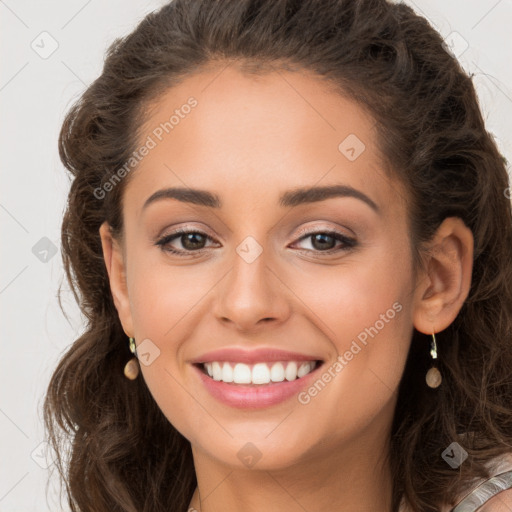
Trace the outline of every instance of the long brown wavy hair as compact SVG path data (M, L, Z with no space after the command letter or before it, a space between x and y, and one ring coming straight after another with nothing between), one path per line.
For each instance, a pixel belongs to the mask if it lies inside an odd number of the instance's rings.
M102 72L67 113L59 136L59 153L72 181L62 227L62 253L67 277L86 320L85 330L62 357L50 381L44 403L44 420L50 445L57 452L56 466L66 487L68 504L73 511L116 512L185 512L197 483L190 444L165 418L141 377L133 382L123 376L123 368L131 354L112 299L98 229L106 219L118 236L123 230L121 202L130 174L102 198L95 195L136 150L146 107L170 87L214 62L241 66L244 72L255 74L285 68L311 71L368 110L376 121L379 146L388 169L406 185L415 268L421 265L425 245L445 217L460 216L474 235L474 260L470 293L454 322L438 335L439 366L444 382L437 390L426 387L424 379L429 366L429 337L414 330L392 427L393 512L404 497L414 511L434 512L441 502L452 503L476 478L489 476L487 465L495 456L512 451L512 217L506 162L485 127L472 80L443 45L443 40L425 19L404 4L373 0L175 0L145 17L130 35L114 41L107 53ZM455 440L469 453L467 460L454 471L440 455Z

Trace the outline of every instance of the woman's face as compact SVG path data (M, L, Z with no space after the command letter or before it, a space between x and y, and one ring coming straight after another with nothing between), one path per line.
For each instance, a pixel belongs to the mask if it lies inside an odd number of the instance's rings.
M260 469L278 469L326 455L358 438L367 440L368 449L388 432L413 328L412 301L415 286L403 188L387 177L376 144L375 122L357 104L338 95L313 76L283 71L256 77L245 75L230 66L195 74L164 94L147 117L136 157L138 165L126 187L123 201L124 239L111 258L119 282L112 288L124 330L136 339L143 377L154 399L170 422L193 444L194 456L241 468L256 463ZM207 373L204 362L211 362L212 378ZM294 364L301 369L297 379Z

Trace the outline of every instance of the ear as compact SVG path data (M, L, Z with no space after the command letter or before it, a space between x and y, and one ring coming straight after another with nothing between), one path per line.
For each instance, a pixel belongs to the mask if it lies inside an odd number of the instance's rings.
M110 283L111 292L113 297L114 304L117 310L123 329L128 337L133 336L133 327L131 311L128 295L126 278L125 259L122 247L118 240L113 237L110 226L106 221L101 226L99 230L101 241L104 259Z
M468 295L470 291L473 262L474 239L471 231L459 217L448 217L441 223L427 249L425 263L425 268L418 277L414 294L414 304L413 319L414 327L422 333L429 334L441 331L450 325L456 317Z

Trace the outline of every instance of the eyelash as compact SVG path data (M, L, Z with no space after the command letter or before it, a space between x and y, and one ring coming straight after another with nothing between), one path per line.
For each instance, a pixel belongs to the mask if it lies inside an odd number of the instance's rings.
M324 255L330 255L342 251L348 251L354 248L357 244L356 240L348 237L336 231L330 230L318 230L314 231L304 230L299 233L298 242L318 234L323 234L331 236L336 240L343 243L345 245L339 248L325 251L306 249L302 249L301 251L318 253ZM181 257L186 257L192 254L200 255L208 248L204 248L192 251L188 250L177 250L172 248L166 247L170 242L186 234L199 234L211 240L213 238L201 231L197 230L189 230L184 228L180 228L156 241L155 245L160 246L161 250L167 252L177 255Z

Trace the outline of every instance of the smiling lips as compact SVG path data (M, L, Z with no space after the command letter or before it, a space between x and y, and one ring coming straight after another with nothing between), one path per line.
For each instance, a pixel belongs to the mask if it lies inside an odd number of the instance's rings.
M226 404L236 407L266 407L280 402L290 397L297 392L305 385L309 379L303 379L315 370L324 362L317 356L266 348L247 350L232 348L227 348L206 353L190 362L198 369L201 380L212 395Z
M281 382L285 380L292 381L302 377L311 372L316 367L317 361L280 361L273 363L268 363L260 362L253 365L237 362L238 363L213 361L202 364L205 372L216 381L222 381L226 383L245 384L257 384L257 385Z

